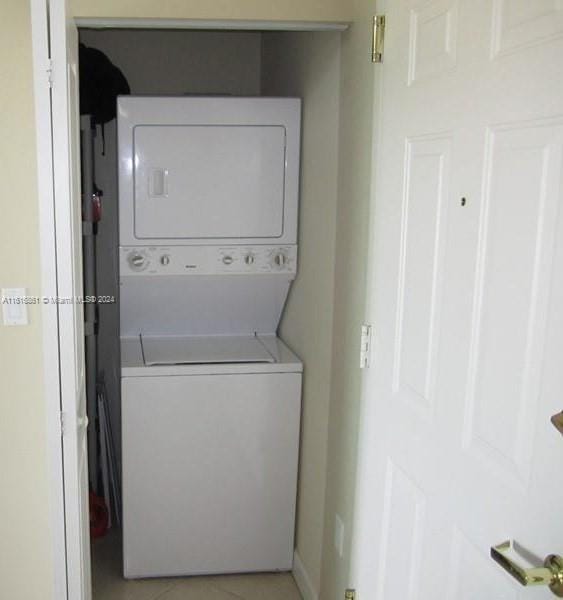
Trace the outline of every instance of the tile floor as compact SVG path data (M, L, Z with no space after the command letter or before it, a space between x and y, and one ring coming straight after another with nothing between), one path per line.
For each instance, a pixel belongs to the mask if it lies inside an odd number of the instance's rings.
M111 532L105 537L92 542L92 566L93 600L302 600L291 574L283 573L215 576L180 578L164 578L140 580L123 580L121 572L121 541L117 532Z

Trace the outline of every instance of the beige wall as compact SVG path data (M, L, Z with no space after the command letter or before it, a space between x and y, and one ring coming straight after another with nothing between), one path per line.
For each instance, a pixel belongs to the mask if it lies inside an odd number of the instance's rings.
M165 18L263 20L291 20L336 21L348 20L350 3L344 0L189 0L71 0L71 6L76 17L145 18Z
M338 124L340 62L340 33L277 33L263 35L263 93L271 95L295 95L303 98L299 241L299 273L291 292L282 323L281 335L300 356L305 364L304 380L297 527L297 550L316 591L320 590L324 499L326 480L326 458L331 366L335 241L335 227L337 196Z
M342 600L346 587L354 585L349 581L351 540L354 510L357 442L360 401L361 372L359 368L359 336L365 308L365 286L372 159L371 148L372 144L374 92L374 77L379 68L370 61L371 19L375 9L374 1L356 0L352 3L356 21L342 36L342 42L338 209L337 215L333 345L331 391L327 462L328 466L326 495L321 600ZM345 526L344 551L341 559L335 551L333 542L335 513L341 517Z
M48 600L51 596L51 565L48 502L46 444L46 419L41 387L42 365L40 311L33 306L29 312L30 325L19 327L0 326L0 597L12 600ZM0 20L4 25L0 41L0 173L3 189L0 199L0 287L26 287L30 294L40 294L40 287L35 140L29 5L24 0L3 0L0 4Z

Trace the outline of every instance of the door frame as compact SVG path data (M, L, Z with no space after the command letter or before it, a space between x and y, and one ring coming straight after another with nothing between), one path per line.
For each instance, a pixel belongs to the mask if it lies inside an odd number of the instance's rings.
M61 261L71 253L71 208L55 201L53 170L57 154L52 133L51 92L51 73L54 67L49 57L50 51L48 6L50 0L28 0L30 4L32 44L33 86L35 111L37 183L38 187L41 289L41 297L55 298L58 294ZM60 381L67 369L74 369L75 365L61 364L61 331L72 326L70 314L59 313L55 303L41 303L43 367L43 388L46 413L48 486L49 515L53 572L51 586L53 597L57 600L68 600L68 582L63 454L62 391ZM169 19L130 19L122 20L100 17L93 19L75 19L76 27L87 26L100 29L120 27L158 29L195 29L291 31L345 31L351 24L344 22L283 21L260 21ZM68 241L68 247L61 248L61 239Z
M50 80L51 68L48 29L48 0L30 0L32 42L33 86L35 110L37 185L39 216L41 295L49 298L56 297L58 288L57 265L55 207L53 168L53 147ZM52 303L41 303L43 367L43 389L46 412L49 514L51 534L51 545L53 568L51 587L54 599L67 600L67 577L65 512L60 380L61 374L60 355L59 318L57 305ZM71 223L69 214L68 229Z
M367 367L361 372L360 408L358 420L358 436L356 456L356 470L354 496L354 505L351 548L350 552L349 587L355 589L362 588L373 565L368 564L369 550L373 548L373 540L372 536L374 517L372 508L373 502L373 491L380 488L382 481L374 475L370 468L373 463L373 438L377 436L378 424L376 413L378 400L372 392L374 386L377 357L375 352L377 331L375 300L377 296L376 271L378 252L377 224L379 219L377 199L378 195L378 167L384 117L383 94L385 82L385 59L378 66L374 75L371 172L368 226L368 236L364 322L369 325L371 338L368 353ZM387 0L376 0L375 12L379 15L385 15L387 7Z

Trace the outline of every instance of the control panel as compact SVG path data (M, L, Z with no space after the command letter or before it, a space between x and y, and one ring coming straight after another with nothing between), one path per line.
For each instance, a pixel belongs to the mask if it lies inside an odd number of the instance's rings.
M297 264L297 245L286 245L282 246L201 246L141 247L120 247L120 275L177 275L194 274L201 275L224 274L284 274L295 275Z

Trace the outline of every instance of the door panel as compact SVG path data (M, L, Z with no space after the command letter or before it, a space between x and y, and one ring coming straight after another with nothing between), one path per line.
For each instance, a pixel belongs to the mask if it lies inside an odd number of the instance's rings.
M563 36L563 5L560 0L535 0L531 2L527 0L494 0L494 18L492 48L494 56L519 49Z
M451 69L456 66L457 34L457 0L433 0L414 7L410 13L409 66L409 84L416 83Z
M405 155L405 183L402 212L396 345L396 355L394 369L394 392L416 408L424 410L430 416L433 402L437 344L436 331L439 323L444 246L445 202L447 197L450 166L450 147L449 138L438 138L407 139Z
M388 3L372 233L369 319L375 326L374 355L365 378L357 533L357 585L360 598L390 600L550 598L549 588L523 589L489 557L490 547L513 538L540 563L548 553L563 554L563 522L553 518L553 510L563 502L563 480L553 476L553 465L563 458L563 443L549 418L562 409L563 377L558 366L563 345L563 222L561 213L563 172L562 125L563 74L557 58L563 54L563 40L559 32L560 2L401 0Z
M558 206L561 198L560 190L562 129L554 122L500 127L488 131L485 167L486 188L483 203L477 284L477 301L475 309L468 390L465 446L526 485L529 480L533 428L529 428L535 417L535 400L541 392L541 373L552 268ZM506 214L511 214L508 228Z
M384 574L379 583L379 593L382 598L404 597L408 600L414 599L420 586L422 538L424 525L425 509L425 497L423 493L409 477L389 459L387 464L384 489L383 534L380 559L380 569ZM391 571L390 566L402 561L404 570L402 579L389 577Z

